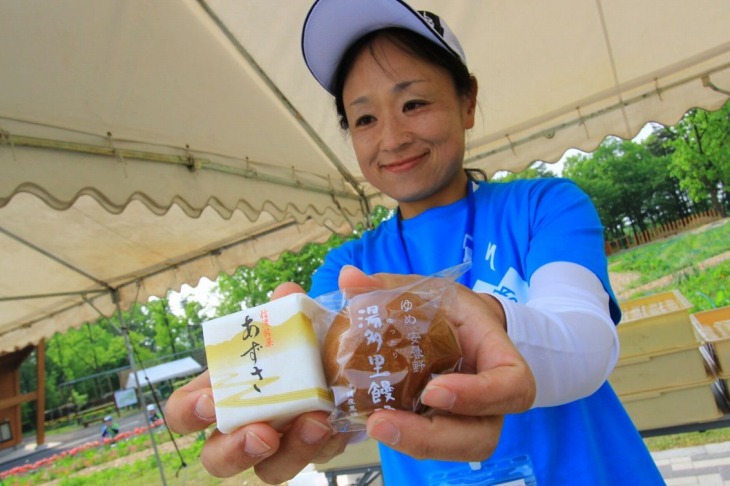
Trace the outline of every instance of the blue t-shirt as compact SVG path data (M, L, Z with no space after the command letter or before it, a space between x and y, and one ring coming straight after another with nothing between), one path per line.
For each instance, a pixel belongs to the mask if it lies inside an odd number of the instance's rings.
M472 228L472 265L464 283L478 292L498 294L519 303L527 302L530 278L537 269L550 262L570 262L584 266L598 276L611 298L611 315L616 324L620 319L620 310L610 287L604 250L603 227L589 198L571 181L564 179L518 180L510 183L473 183L473 224L467 224L469 209L468 197L446 206L431 209L411 219L400 221L395 217L383 222L378 228L329 252L323 266L314 273L310 295L315 297L335 290L340 269L347 264L356 266L368 274L380 272L431 275L461 263L464 257L465 235ZM499 444L493 456L484 463L485 467L528 456L539 485L580 485L665 484L640 436L608 382L591 396L565 405L532 409L523 413L506 416ZM451 471L469 474L468 464L414 459L381 445L381 462L386 483L396 485L427 484L438 474Z

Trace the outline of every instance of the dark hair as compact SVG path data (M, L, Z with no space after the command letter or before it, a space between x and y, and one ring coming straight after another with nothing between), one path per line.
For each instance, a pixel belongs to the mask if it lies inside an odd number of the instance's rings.
M342 95L345 81L357 57L363 50L368 49L374 55L372 45L375 38L383 35L419 59L444 68L451 76L458 96L467 96L471 94L473 89L472 77L467 68L459 58L449 52L444 48L412 31L399 28L388 28L369 33L359 39L349 47L343 56L336 72L334 85L335 103L341 128L346 131L349 127L345 112Z

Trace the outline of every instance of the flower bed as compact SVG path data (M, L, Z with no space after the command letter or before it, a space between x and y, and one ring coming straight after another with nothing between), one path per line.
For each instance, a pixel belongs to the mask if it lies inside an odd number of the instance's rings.
M0 483L11 485L18 485L49 481L72 474L77 471L115 459L149 447L148 426L142 426L129 431L121 432L112 439L107 439L91 441L84 444L37 461L33 463L15 467L6 471L0 472ZM165 424L162 419L151 424L154 429ZM159 436L158 442L164 442L170 439L167 434Z

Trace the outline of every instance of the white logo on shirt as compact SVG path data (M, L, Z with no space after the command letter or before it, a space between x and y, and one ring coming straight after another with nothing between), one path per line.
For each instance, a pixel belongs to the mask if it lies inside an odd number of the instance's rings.
M490 267L492 271L495 271L494 258L496 252L497 246L497 245L490 241L487 251L485 255L485 260L489 261L490 263Z
M529 289L529 284L519 276L518 272L514 268L510 268L504 275L501 280L497 285L491 284L482 280L477 280L473 288L474 291L480 293L488 293L500 295L505 298L519 303L526 302Z

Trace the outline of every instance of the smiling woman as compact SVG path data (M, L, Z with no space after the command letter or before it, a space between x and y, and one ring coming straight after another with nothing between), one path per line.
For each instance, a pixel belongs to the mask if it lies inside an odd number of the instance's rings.
M590 199L571 182L563 179L524 180L495 184L475 180L464 169L465 135L475 122L477 83L467 68L462 48L444 21L433 13L416 12L400 0L317 0L305 21L302 40L305 61L317 80L335 99L342 128L348 130L361 171L370 183L398 202L398 212L373 230L328 252L324 264L313 274L310 295L317 296L339 289L394 289L403 283L405 274L430 275L466 263L453 303L444 312L454 325L464 361L460 372L438 375L427 382L419 401L435 412L429 417L394 408L396 396L378 395L383 407L367 417L366 434L378 442L385 483L428 485L478 483L488 471L503 471L496 481L563 485L664 484L639 434L606 379L617 361L620 309L610 287L603 245L603 229ZM347 430L333 430L325 413L300 414L281 435L267 423L248 424L228 434L213 432L202 452L203 463L214 475L229 476L252 467L265 482L279 483L294 476L309 463L328 461L357 437ZM209 377L205 373L172 395L166 408L170 426L180 432L202 429L215 421ZM376 341L386 336L388 316L367 329ZM397 377L375 373L377 390L390 390ZM278 286L272 298L303 290L291 283ZM388 357L360 352L359 362L383 363ZM422 340L417 332L408 339Z
M341 104L351 133L353 146L363 175L377 188L397 200L402 217L410 218L430 207L449 204L465 196L466 175L462 169L465 146L465 130L473 128L477 91L476 80L472 79L469 92L462 94L458 93L447 70L417 57L404 49L398 29L376 37L366 37L347 53L352 57L352 68L343 87Z

